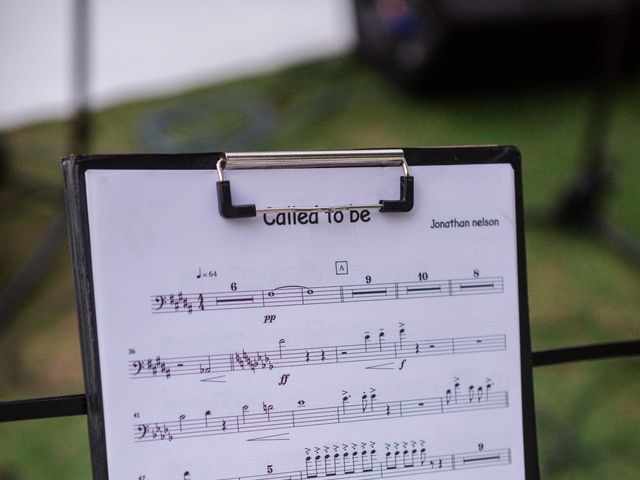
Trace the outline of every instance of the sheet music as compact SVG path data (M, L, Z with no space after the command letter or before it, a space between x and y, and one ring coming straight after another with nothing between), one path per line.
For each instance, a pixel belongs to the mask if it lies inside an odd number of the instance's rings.
M482 165L414 166L415 206L410 213L385 214L374 211L304 214L268 214L249 219L224 219L217 213L216 172L200 170L87 170L86 182L109 478L140 480L273 480L409 478L425 475L445 479L524 479L514 178L510 164ZM255 203L260 206L361 203L397 198L399 168L375 168L229 171L235 203Z

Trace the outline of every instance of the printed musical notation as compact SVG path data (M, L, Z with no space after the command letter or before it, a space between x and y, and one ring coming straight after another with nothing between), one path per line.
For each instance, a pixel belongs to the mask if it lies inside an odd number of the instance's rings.
M168 379L174 376L191 375L205 375L221 373L248 371L269 371L276 368L284 368L356 362L366 362L448 355L501 351L506 349L506 335L492 335L419 340L409 340L404 337L404 328L400 328L398 341L387 341L384 330L364 334L362 343L343 345L319 346L303 348L287 348L285 339L279 340L277 349L252 352L244 351L231 353L164 358L160 356L144 359L132 360L128 362L129 378L163 378Z
M352 402L350 393L343 391L341 395L341 403L337 405L317 408L308 408L304 400L298 401L298 410L277 411L272 404L263 401L261 413L250 413L248 404L243 406L239 415L215 416L211 410L204 411L204 415L189 419L185 414L180 414L175 420L133 424L133 433L135 442L170 441L181 439L205 436L223 435L325 425L443 414L470 411L506 408L510 405L508 391L494 391L492 382L489 378L484 385L478 386L470 385L463 390L457 378L454 385L446 390L444 395L426 398L386 401L379 399L375 389L361 395L359 402Z
M91 169L77 179L82 185L71 200L84 206L80 230L91 232L91 278L79 274L90 303L81 316L90 341L84 359L102 388L90 394L101 406L93 438L97 475L134 480L391 480L410 480L430 473L434 479L524 480L535 475L535 459L528 447L535 435L531 409L528 341L524 280L517 183L520 179L514 156L494 149L407 156L417 189L416 206L410 214L372 216L369 223L355 216L314 226L265 226L261 219L224 220L215 211L215 171ZM340 198L359 199L395 198L400 169L361 168L359 152L351 168L271 171L267 182L261 173L239 172L237 187L256 201L303 204L306 198L329 203ZM432 220L461 219L500 219L492 228L429 229ZM484 159L480 165L449 165L452 154ZM317 172L328 180L335 197L317 181ZM297 184L295 198L276 194Z
M437 455L427 455L424 441L387 444L381 453L382 459L378 459L375 442L353 444L351 449L340 449L335 446L312 449L306 449L305 467L301 470L269 474L228 478L223 480L298 480L322 478L342 479L353 478L360 480L371 480L385 478L393 478L466 469L507 465L511 464L511 448L505 448L487 450L483 448L475 452L453 453Z
M412 299L416 298L503 293L503 277L475 277L464 279L454 279L419 281L392 283L308 287L297 285L290 285L264 290L258 290L194 293L175 293L155 295L151 296L152 313L191 313L202 311L310 305L374 301Z

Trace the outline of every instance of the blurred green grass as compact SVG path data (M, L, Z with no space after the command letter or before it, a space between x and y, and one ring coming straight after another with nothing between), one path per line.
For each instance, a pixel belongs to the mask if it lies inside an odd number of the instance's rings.
M94 136L88 153L135 152L151 148L141 137L141 125L152 113L185 106L207 105L207 99L246 94L265 98L276 112L273 131L246 148L282 150L478 144L512 144L522 150L525 204L528 209L549 209L570 179L584 151L583 145L591 92L587 85L544 86L519 90L471 91L420 98L407 95L350 56L293 67L279 72L101 110L94 115ZM536 409L542 478L640 479L640 379L638 358L538 368L535 372ZM526 232L532 338L534 350L584 343L639 338L640 270L585 235L530 224ZM83 387L70 260L66 244L55 246L53 263L43 266L43 281L0 335L0 400L81 392ZM62 208L62 178L58 159L69 152L70 123L63 121L32 125L3 133L10 152L10 183L0 189L0 289L4 286ZM84 417L0 424L0 479L90 478L90 462ZM621 86L607 143L608 151L616 164L617 184L605 207L611 219L640 239L640 81ZM191 130L205 131L217 112L178 126L180 137ZM208 147L213 152L224 148L224 138ZM239 120L217 119L222 129Z

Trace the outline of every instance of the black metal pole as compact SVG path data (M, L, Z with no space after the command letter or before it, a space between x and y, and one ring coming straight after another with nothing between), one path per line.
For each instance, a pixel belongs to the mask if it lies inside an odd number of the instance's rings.
M74 0L73 19L73 35L72 44L73 54L72 77L72 96L74 107L74 115L72 129L72 140L71 151L77 154L88 153L90 140L91 124L89 94L90 46L90 0Z
M73 35L71 40L73 53L72 70L72 91L73 113L70 149L71 153L87 153L89 149L91 124L89 95L90 39L90 4L89 0L74 0L73 9ZM0 331L8 325L10 318L18 310L46 272L45 266L49 264L57 251L55 247L66 237L66 220L63 208L54 219L49 229L40 242L27 257L14 277L9 280L7 285L0 293ZM8 164L7 155L0 136L0 187L8 174L5 170Z
M580 168L572 182L562 194L553 214L555 223L563 227L571 227L581 229L592 229L597 222L597 218L602 212L602 206L607 194L611 191L613 177L612 164L606 152L606 145L613 112L613 106L625 49L624 19L618 14L604 18L601 25L595 57L591 103L584 135L582 158Z
M623 70L622 66L625 55L629 37L628 19L621 13L607 18L603 23L597 54L597 60L591 109L586 125L582 165L572 182L562 194L551 215L553 223L564 228L568 227L587 232L597 238L607 246L616 250L637 266L640 266L640 241L625 232L607 219L603 207L606 197L613 191L614 173L614 163L606 151L606 145L614 108L615 96Z

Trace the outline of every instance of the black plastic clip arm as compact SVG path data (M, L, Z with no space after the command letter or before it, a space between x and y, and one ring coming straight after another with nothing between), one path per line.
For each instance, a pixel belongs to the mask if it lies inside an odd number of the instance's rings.
M409 175L400 177L400 200L380 200L381 207L380 208L380 212L408 212L413 209L414 201L414 177Z
M216 183L218 202L218 209L221 216L225 218L231 218L256 217L256 208L255 204L233 205L231 191L230 182L227 180L221 180Z

